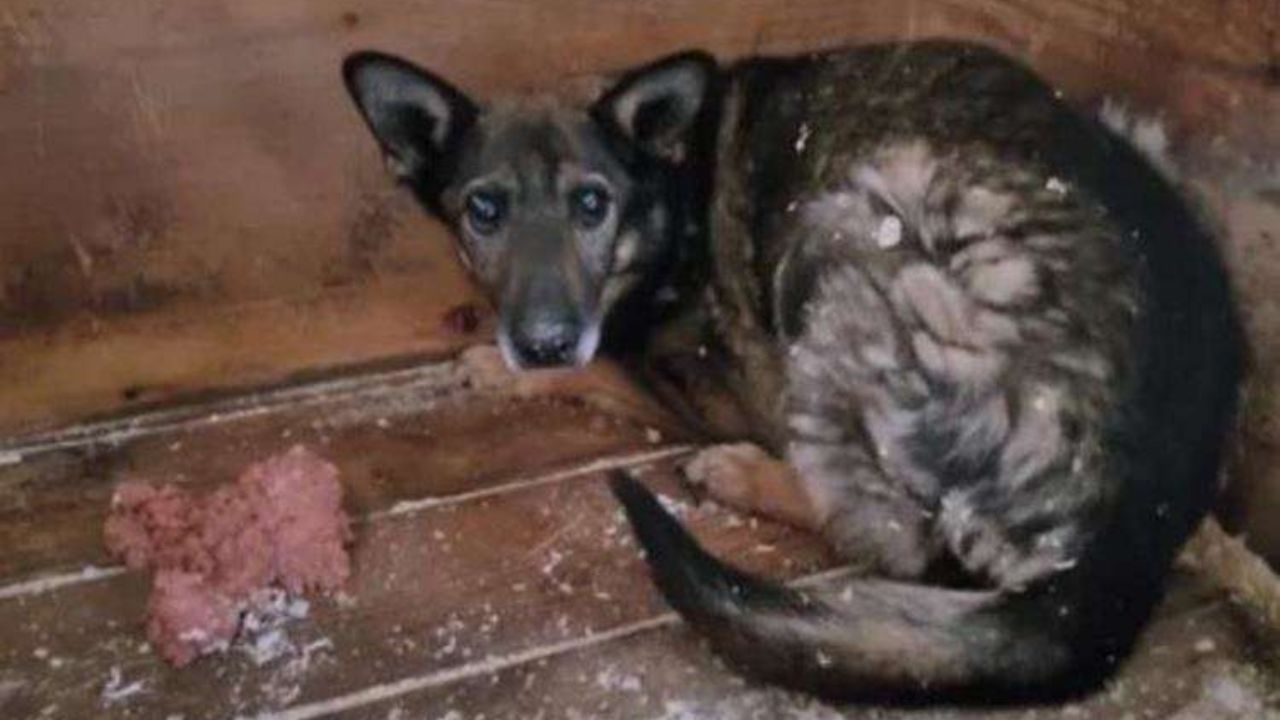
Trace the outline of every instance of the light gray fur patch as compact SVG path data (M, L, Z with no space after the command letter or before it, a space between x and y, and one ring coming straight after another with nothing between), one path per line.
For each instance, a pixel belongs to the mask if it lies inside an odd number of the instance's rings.
M1019 333L1016 323L1010 318L977 305L959 284L950 278L944 270L928 263L918 263L907 266L898 273L892 292L895 306L903 317L914 317L940 341L966 347L993 348L1000 343L1011 343L1018 339Z
M847 428L821 415L810 413L793 413L787 419L789 428L797 437L820 442L835 442L846 438Z
M873 162L856 166L851 173L855 185L873 193L890 205L905 219L920 222L920 204L927 196L937 168L937 161L929 146L921 140L892 146L884 150Z
M1040 535L1031 547L1023 547L1010 541L1000 520L978 511L964 492L952 492L943 497L938 523L952 551L967 569L978 575L986 575L1003 588L1020 588L1033 581L1074 565L1073 553L1079 540L1071 528L1059 528Z
M931 246L934 227L926 222L925 200L936 172L936 162L928 146L923 142L911 142L888 147L871 162L857 164L850 170L846 184L806 202L801 213L806 224L827 230L835 242L852 242L864 248L893 249L905 239L905 228L914 229L920 242Z
M1020 305L1035 299L1039 293L1037 282L1037 271L1033 262L1027 256L1015 255L997 261L973 265L964 272L966 284L971 292L980 300L996 306Z
M912 142L884 150L852 167L844 183L809 200L795 217L797 238L774 280L777 297L807 297L800 324L786 348L785 418L794 437L787 450L811 497L830 520L825 533L841 552L865 553L893 575L908 575L945 550L978 576L1009 588L1070 566L1088 524L1072 513L1087 513L1104 493L1084 449L1114 381L1113 350L1076 331L1095 323L1124 321L1128 291L1068 301L1044 291L1045 283L1068 280L1079 264L1097 261L1084 247L1112 247L1113 239L1090 208L1073 204L1075 196L1044 192L1044 178L1023 169L987 183L988 157L932 156L927 145ZM900 242L887 247L877 241L887 217L902 221ZM1020 236L1017 225L1046 219L1061 232ZM1086 429L1083 438L1065 429L1068 422ZM811 282L808 288L788 287L787 282Z
M988 237L994 234L1008 217L1015 203L1014 199L1008 195L979 186L968 189L960 195L953 221L953 232L958 238Z
M926 333L917 332L912 335L912 345L916 358L927 371L930 376L973 387L985 387L993 383L1004 366L1004 358L1000 353L991 351L982 351L942 344Z
M865 194L848 190L840 190L833 192L825 193L804 204L800 211L807 224L822 228L830 233L833 241L838 243L846 239L853 240L860 239L859 234L877 218Z
M1000 461L1000 482L1015 489L1061 460L1066 448L1061 425L1061 415L1064 401L1062 388L1047 386L1030 389L1022 398L1022 405L1016 426L1003 446Z

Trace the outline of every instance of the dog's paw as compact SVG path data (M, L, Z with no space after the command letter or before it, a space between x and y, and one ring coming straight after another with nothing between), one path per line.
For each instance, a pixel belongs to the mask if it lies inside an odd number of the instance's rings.
M458 356L457 365L462 379L470 388L481 391L492 391L511 390L519 381L518 374L509 369L499 349L494 345L478 345L466 349Z
M683 468L685 477L691 485L723 504L749 511L756 510L757 491L757 475L763 470L768 471L768 465L779 463L758 446L748 443L737 443L712 446L699 451Z
M802 479L789 464L772 456L759 446L747 442L712 446L701 451L684 466L684 474L689 483L723 504L745 512L757 514L801 528L813 530L819 527L820 519L802 485Z

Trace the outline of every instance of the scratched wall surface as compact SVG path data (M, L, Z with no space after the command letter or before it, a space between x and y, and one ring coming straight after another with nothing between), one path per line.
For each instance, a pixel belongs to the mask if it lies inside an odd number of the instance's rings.
M1187 174L1227 230L1227 246L1248 305L1262 379L1251 399L1250 459L1270 457L1280 435L1269 364L1280 359L1280 309L1267 290L1280 275L1280 254L1274 241L1280 169L1280 4L1272 0L870 0L854 3L825 0L274 0L135 0L7 0L0 9L0 434L28 433L137 407L392 359L444 355L483 337L487 325L450 322L450 310L477 301L439 229L392 186L338 83L337 66L346 51L371 46L411 55L478 95L551 89L679 48L699 45L728 58L755 52L789 52L875 39L946 35L983 39L1029 60L1073 97L1092 104L1107 94L1163 119ZM1265 474L1275 463L1254 461L1243 474Z

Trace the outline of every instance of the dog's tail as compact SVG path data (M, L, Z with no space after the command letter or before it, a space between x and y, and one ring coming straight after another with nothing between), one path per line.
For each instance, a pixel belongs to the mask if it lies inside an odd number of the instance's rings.
M1126 651L1158 595L1158 583L1118 577L1110 588L1097 588L1094 583L1108 581L1078 569L1065 571L1051 582L1019 592L967 591L883 581L851 580L842 587L813 592L788 589L739 572L707 554L642 484L618 472L611 482L646 553L655 581L670 604L730 662L757 679L831 698L912 703L937 700L994 702L1065 697L1094 687Z

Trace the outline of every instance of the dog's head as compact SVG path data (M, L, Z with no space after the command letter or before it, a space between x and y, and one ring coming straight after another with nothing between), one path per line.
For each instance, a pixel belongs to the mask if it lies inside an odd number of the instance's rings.
M482 107L433 74L395 57L367 52L351 55L342 66L347 88L382 148L393 173L414 191L424 205L452 228L464 263L490 294L500 314L498 341L509 366L520 368L586 364L598 348L602 326L611 309L667 257L673 235L668 180L683 161L714 72L714 62L705 54L687 53L664 59L626 76L589 108L567 108L548 103L498 103Z

